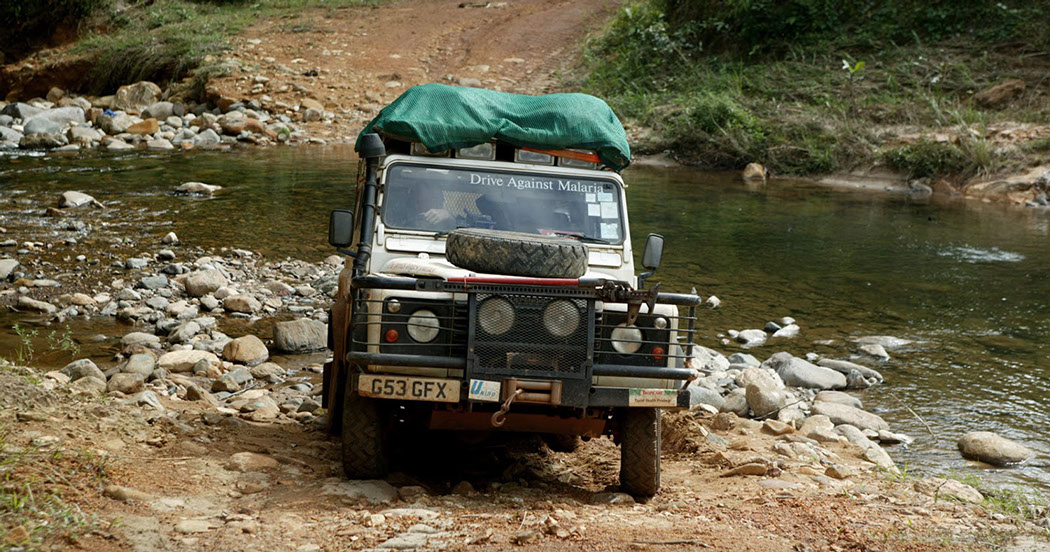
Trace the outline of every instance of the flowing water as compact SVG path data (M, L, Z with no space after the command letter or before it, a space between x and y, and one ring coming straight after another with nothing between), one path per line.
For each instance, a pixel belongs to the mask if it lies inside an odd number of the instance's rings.
M749 351L762 360L778 350L847 359L855 347L849 340L864 335L892 335L915 341L880 367L887 382L862 394L865 407L883 415L895 429L917 438L913 446L889 449L899 464L916 473L944 473L979 467L960 458L954 444L964 432L991 429L1036 449L1038 457L1019 469L984 469L983 476L996 482L1050 488L1050 309L1048 300L1050 212L965 201L921 202L883 193L832 190L802 181L777 181L764 185L746 185L733 174L706 173L688 169L641 166L627 170L629 209L635 246L639 252L649 231L666 235L664 262L653 281L661 280L664 290L686 291L695 286L700 294L720 297L721 308L701 311L698 342L729 354L737 347L720 343L728 329L762 328L767 321L790 315L803 327L799 338L771 342ZM108 232L142 238L174 230L185 244L211 249L236 246L269 256L318 260L332 253L325 240L328 210L350 206L357 162L348 147L263 149L150 156L34 157L0 158L0 226L8 227L8 236L23 241L20 231L62 242L40 211L66 189L87 192L109 206L101 221ZM192 179L226 187L214 200L171 196L175 185ZM10 356L17 342L10 329L14 316L1 315L0 356ZM76 335L120 331L109 319L74 323ZM100 255L109 244L88 238L73 248L79 253Z

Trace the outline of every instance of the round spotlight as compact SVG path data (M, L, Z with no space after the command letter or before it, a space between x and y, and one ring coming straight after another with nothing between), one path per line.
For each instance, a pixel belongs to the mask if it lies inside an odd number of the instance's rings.
M612 330L610 336L613 349L622 354L631 354L636 352L641 348L643 336L641 330L634 326L628 326L624 324L620 324Z
M576 305L567 300L555 300L550 303L544 308L542 318L544 326L549 333L557 337L565 338L571 335L578 329L580 322L580 312Z
M492 297L483 301L478 308L478 324L483 331L491 335L500 335L506 333L513 327L515 319L515 314L513 305L507 300L501 297Z
M422 343L426 343L432 341L438 336L440 329L440 323L436 315L432 311L425 309L421 309L414 312L407 321L407 330L410 337L417 342Z

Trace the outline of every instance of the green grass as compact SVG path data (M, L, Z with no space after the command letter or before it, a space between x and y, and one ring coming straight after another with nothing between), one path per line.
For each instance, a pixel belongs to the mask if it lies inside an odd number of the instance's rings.
M1050 107L1034 89L1043 83L1048 63L1037 54L1045 37L1038 35L1030 45L1005 32L987 33L987 40L1010 37L1013 44L981 43L944 33L941 42L928 43L915 39L900 42L874 41L878 33L860 33L869 38L815 38L768 53L741 53L725 35L718 43L699 42L696 36L709 36L709 29L691 29L664 16L660 6L668 0L651 0L627 5L601 35L590 38L584 50L589 73L581 88L606 99L619 116L651 131L651 139L634 147L640 154L668 151L679 160L706 168L737 169L756 160L779 174L817 174L885 163L913 176L949 176L964 178L1025 164L1025 148L1004 152L972 133L1004 121L1043 123L1050 117ZM977 107L972 95L1007 78L1024 78L1032 91L999 111ZM923 142L906 146L894 145L887 136L932 131L964 136L957 144L931 146ZM704 4L707 9L720 9L709 3L670 2L685 7ZM705 25L717 18L699 20ZM750 0L739 5L759 4Z
M117 0L99 0L106 2L105 7L96 8L94 20L107 23L95 25L95 30L86 33L73 48L73 52L94 59L93 68L85 81L88 92L99 94L113 93L119 86L142 80L164 83L193 77L192 88L198 93L208 78L229 73L234 67L221 56L230 50L229 38L261 18L279 16L297 19L305 8L327 8L331 10L378 3L383 0L283 0L223 1L157 0L153 2L132 2L129 8L120 11Z

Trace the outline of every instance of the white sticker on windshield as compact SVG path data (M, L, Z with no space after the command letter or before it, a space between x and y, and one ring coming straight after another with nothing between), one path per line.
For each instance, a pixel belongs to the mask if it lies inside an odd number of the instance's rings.
M619 238L619 232L618 223L601 223L600 228L601 234L601 238L608 240L615 240Z
M585 201L589 203L595 203L596 201L596 194L592 193L586 193L585 196Z
M618 219L618 207L616 203L608 202L606 203L601 203L601 215L603 219Z
M601 206L596 203L588 204L588 216L593 217L597 217L601 216Z
M597 196L598 201L602 203L610 202L614 201L613 194L605 192L599 192Z

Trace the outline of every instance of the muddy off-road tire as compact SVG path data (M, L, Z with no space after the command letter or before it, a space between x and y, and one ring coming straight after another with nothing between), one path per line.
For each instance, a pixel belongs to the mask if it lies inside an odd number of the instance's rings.
M383 426L376 401L360 395L348 388L344 395L344 402L342 416L342 457L344 472L348 479L373 479L385 477L388 469L387 457L383 431Z
M578 278L587 271L588 251L586 245L569 238L474 228L461 228L448 233L446 244L446 259L454 265L478 272L544 278Z
M660 488L660 461L661 435L660 410L648 408L627 408L623 414L621 430L621 453L620 484L623 491L640 498L646 498L654 496Z

